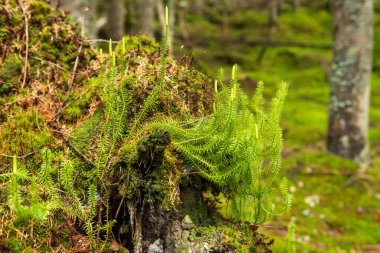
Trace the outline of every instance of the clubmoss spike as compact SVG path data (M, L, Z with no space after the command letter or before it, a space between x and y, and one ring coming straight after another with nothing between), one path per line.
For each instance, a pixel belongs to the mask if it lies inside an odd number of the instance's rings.
M99 52L99 57L100 63L103 63L103 52L101 48Z
M165 24L167 28L169 25L169 13L168 8L166 5L165 12Z
M122 52L124 56L126 52L125 41L125 37L123 37L122 40Z
M237 70L237 65L234 65L232 68L232 80L236 80L237 76L237 72L236 74Z
M17 158L15 154L13 157L13 173L17 173Z
M109 42L109 55L112 56L112 39L110 39Z

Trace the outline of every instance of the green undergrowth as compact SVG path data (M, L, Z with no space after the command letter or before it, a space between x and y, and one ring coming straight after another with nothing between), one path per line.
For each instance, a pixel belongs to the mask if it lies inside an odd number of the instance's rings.
M259 233L256 225L284 214L289 208L292 201L287 181L279 172L281 167L282 133L279 123L287 90L287 84L280 85L269 106L264 107L263 84L259 85L252 96L248 96L241 90L239 72L236 64L228 76L221 69L215 83L208 77L182 61L176 61L168 57L168 27L166 27L161 45L148 38L124 37L115 48L110 40L108 54L90 48L85 39L79 36L77 28L71 26L64 15L39 1L32 1L28 7L31 12L30 21L32 36L28 44L31 48L27 73L19 67L24 67L26 50L17 55L13 43L18 37L8 31L14 27L22 36L25 24L21 8L13 0L0 5L0 12L6 14L0 35L5 49L0 63L8 63L16 57L15 65L1 64L1 84L4 91L0 105L4 116L0 123L1 153L0 192L0 211L2 215L0 247L13 252L24 252L32 249L41 252L50 252L59 249L65 252L126 252L130 250L145 252L148 246L159 238L171 237L170 231L188 215L196 227L183 223L180 228L187 237L178 243L185 247L208 247L207 242L214 239L214 249L222 251L266 251L273 242ZM232 203L233 211L229 217L222 217L211 207L214 203L201 194L207 191L223 195ZM52 41L47 42L45 26L54 32ZM192 191L194 198L189 200L182 195L187 191ZM42 68L37 62L48 65L55 70ZM248 209L253 203L255 208L247 214ZM58 55L68 50L64 58ZM217 234L223 241L215 241ZM28 78L22 83L23 78L25 72Z
M328 115L329 86L324 69L331 61L331 50L307 48L283 47L267 47L261 61L259 55L265 49L261 46L249 46L244 40L266 41L269 37L274 41L289 41L327 44L332 42L332 19L326 4L318 1L309 1L296 13L287 5L276 26L270 27L267 22L268 18L266 10L241 10L229 16L227 21L229 25L227 38L216 32L200 32L200 27L210 27L209 31L221 30L222 23L215 22L213 17L204 16L201 21L196 15L192 14L187 18L189 34L198 34L190 50L195 56L195 62L205 71L211 73L217 68L219 61L227 67L236 62L242 66L243 89L251 95L260 79L266 82L264 93L269 96L275 93L277 82L286 81L290 86L282 124L284 132L284 141L283 162L284 170L290 179L294 196L294 209L288 217L278 219L270 225L286 227L290 220L296 221L297 252L363 252L372 245L380 245L379 230L379 191L380 145L380 106L378 98L380 94L380 78L378 53L380 48L380 28L379 3L374 4L376 11L374 72L372 76L370 121L371 169L365 173L360 172L355 164L327 153L325 145ZM262 227L263 231L272 235L275 239L274 252L281 252L282 242L286 229L270 228ZM197 42L207 40L207 44Z
M8 157L16 154L19 158L24 160L30 168L37 167L41 159L40 152L43 147L56 148L62 141L62 134L66 135L73 126L89 113L96 103L96 96L83 83L96 73L96 63L95 51L91 49L88 42L80 36L80 31L79 27L70 22L65 14L61 11L53 9L45 2L32 0L27 6L28 40L26 36L25 16L18 1L12 0L0 4L0 75L0 154L0 168L8 168L12 162Z

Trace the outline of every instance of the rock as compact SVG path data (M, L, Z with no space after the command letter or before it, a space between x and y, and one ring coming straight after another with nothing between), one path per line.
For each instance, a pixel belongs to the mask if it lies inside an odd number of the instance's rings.
M157 239L154 243L150 245L148 249L148 253L163 253L164 251L163 240L159 239Z
M194 224L189 215L186 215L182 221L182 227L185 229L189 230L193 228L194 228L195 225Z

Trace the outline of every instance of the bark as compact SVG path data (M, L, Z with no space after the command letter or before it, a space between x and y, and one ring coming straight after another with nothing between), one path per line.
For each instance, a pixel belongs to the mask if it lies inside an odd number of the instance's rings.
M198 15L202 15L204 10L204 0L195 0L191 1L192 3L192 10Z
M174 32L176 20L176 0L168 0L169 16L169 31L168 36L169 34L169 55L172 56L173 56L174 44L175 33Z
M292 7L294 11L297 11L300 7L300 0L293 0L292 3Z
M109 34L112 40L119 40L123 37L124 33L125 16L126 12L125 6L123 0L109 0L108 13L108 22Z
M186 27L186 22L185 18L187 14L188 10L187 2L185 1L180 1L179 5L178 6L178 26L180 34L183 40L189 45L191 44L188 31ZM199 12L198 15L200 15Z
M97 38L97 36L99 28L96 24L97 24L97 16L98 0L91 0L89 1L85 1L88 3L85 6L86 14L83 25L83 29L84 33L88 38L93 39Z
M373 0L333 0L332 7L334 19L334 43L329 112L328 150L333 153L355 161L363 168L367 168L369 159L368 136L368 121L370 86L370 80L372 68L373 40Z
M278 4L278 0L270 0L269 3L269 24L272 25L276 24L277 22L278 17L279 13L279 8L278 10L279 5Z
M278 11L279 15L281 15L283 11L285 0L277 0Z
M61 0L51 0L51 6L60 8L66 12L68 12L74 21L81 24L82 28L82 33L87 37L91 39L95 39L97 37L99 28L97 25L97 16L98 0L83 0L79 1Z
M154 11L156 4L156 0L147 0L143 1L137 1L138 14L139 26L139 33L147 35L149 37L154 37L154 20L155 22L154 15Z

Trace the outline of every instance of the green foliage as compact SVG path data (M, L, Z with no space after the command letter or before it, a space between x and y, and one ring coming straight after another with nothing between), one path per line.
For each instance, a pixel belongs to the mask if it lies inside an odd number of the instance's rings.
M122 57L126 43L124 39L117 47L118 56L110 45L108 61L104 63L99 75L90 81L90 85L98 91L102 106L94 116L83 123L73 134L71 138L76 147L84 147L81 151L95 163L87 164L88 169L95 172L86 175L90 209L94 208L96 188L101 188L101 198L108 204L115 191L110 185L118 185L118 193L121 199L127 198L129 211L136 208L134 199L142 197L141 191L149 192L146 201L153 201L149 198L154 190L155 201L169 200L170 204L161 203L165 206L175 206L180 181L173 171L176 163L180 162L184 164L183 173L196 173L221 189L232 204L234 212L233 220L261 223L290 209L291 201L286 180L279 182L278 177L281 163L282 133L279 122L283 104L287 90L287 85L282 84L267 113L263 106L263 86L261 82L252 100L248 98L241 89L238 83L238 69L234 66L230 84L224 84L223 70L214 88L213 114L196 117L190 114L186 117L171 114L166 108L169 104L167 98L172 94L174 85L169 75L166 41L161 45L160 58L155 78L151 87L144 87L144 82L139 76L147 73L129 71L132 63L128 58ZM90 237L97 231L106 229L106 241L110 232L106 228L94 223L82 212L83 206L76 193L74 182L74 170L73 154L69 153L61 168L61 183L68 193L76 215L85 221L84 228ZM112 226L113 217L107 204L103 222ZM142 100L136 96L136 89L149 89ZM283 203L276 203L274 198L280 194L284 199ZM174 110L183 111L186 105L183 101L181 106ZM166 190L165 185L174 185L170 192ZM132 230L140 224L131 224ZM134 244L137 248L140 242L136 240ZM252 204L256 208L247 211ZM190 95L191 87L185 91ZM134 238L141 238L137 233ZM140 215L133 212L131 216ZM88 213L95 214L91 209ZM88 134L85 138L79 137Z
M10 55L12 56L7 57L7 58L4 63L1 64L0 69L0 95L2 95L10 93L15 87L18 83L18 77L20 76L22 68L22 62L20 58L20 57L15 54Z
M291 206L291 201L286 180L280 184L280 192L285 200L285 208L280 211L275 208L274 202L270 199L275 189L273 183L279 173L281 162L282 136L279 119L287 88L285 84L281 86L276 97L272 100L272 106L269 113L264 113L262 93L264 84L260 83L252 103L241 90L237 82L237 71L235 66L232 73L232 79L230 85L225 85L219 80L222 85L221 91L215 84L216 101L214 114L209 117L198 120L194 122L184 123L173 120L161 125L155 126L167 130L170 134L173 146L190 167L189 168L219 186L227 188L228 196L232 201L235 217L240 220L248 220L255 223L262 223L268 218L280 214ZM252 205L256 208L251 212L247 212L247 207Z
M3 154L16 154L20 156L28 154L34 155L28 159L28 163L24 165L29 169L35 169L39 167L39 161L41 161L41 154L40 150L52 144L53 140L52 136L44 126L42 118L32 109L27 110L27 111L15 113L13 117L2 124L0 128L0 152ZM13 161L8 157L1 156L0 161L3 164L9 164ZM38 130L39 126L41 130Z
M288 234L286 238L286 253L296 253L295 236L295 225L292 221L288 226Z
M76 173L76 169L71 160L65 160L61 162L60 177L59 181L64 189L67 193L66 199L67 203L63 208L67 215L76 218L80 219L83 223L83 227L87 234L89 238L91 245L92 249L96 249L96 240L95 236L96 232L101 230L104 228L100 225L94 225L93 220L97 212L97 190L96 185L92 184L88 187L87 196L88 201L87 205L83 203L83 201L78 195L75 185Z
M263 83L260 84L253 99L248 98L242 91L238 83L237 67L233 67L231 84L225 84L222 70L214 92L211 92L209 79L188 66L167 58L167 28L159 54L157 44L146 39L124 38L114 51L110 45L108 60L102 62L98 75L80 89L88 88L91 92L74 103L67 103L67 110L62 114L66 121L74 123L91 99L91 95L96 93L100 106L72 132L67 143L71 143L70 149L53 152L44 148L40 156L42 160L41 167L32 170L33 174L26 169L14 167L13 171L3 175L1 179L8 189L2 196L8 200L3 206L6 210L26 220L45 222L51 211L57 210L79 222L90 240L92 251L107 249L119 210L132 221L128 228L131 232L135 248L139 247L141 236L141 219L144 209L160 202L165 209L176 208L179 202L179 184L191 174L198 175L214 188L219 188L232 204L234 220L260 223L287 210L291 203L286 181L279 183L278 178L281 162L282 134L279 121L287 86L283 84L273 100L269 111L263 110ZM0 135L12 139L12 131L27 131L22 137L28 140L28 146L42 148L52 141L51 134L44 126L49 125L35 113L29 111L25 114L22 110L15 117L7 121L8 126L1 130ZM76 54L73 48L48 47L42 43L42 48L56 59L63 49L71 52L62 62L63 67L69 66ZM33 3L31 8L47 15L52 15L46 5ZM20 146L12 142L7 151L19 154ZM54 98L65 99L66 86L60 83L64 88ZM214 229L205 229L201 234L209 238ZM276 195L284 195L284 203L276 203ZM227 241L239 244L239 239L231 235ZM43 42L47 38L48 30L42 29ZM42 16L37 16L34 21L42 22ZM248 206L254 206L254 210L246 212ZM196 221L202 223L202 216ZM206 206L203 215L207 216Z
M13 158L13 168L9 173L1 174L0 179L5 182L5 185L7 185L6 198L7 198L6 207L8 207L10 212L16 214L16 219L27 220L32 219L37 222L41 222L46 221L50 210L52 210L54 206L50 202L42 200L37 183L37 177L29 174L29 173L26 169L22 167L18 167L17 162L17 158L15 155Z

